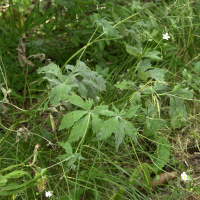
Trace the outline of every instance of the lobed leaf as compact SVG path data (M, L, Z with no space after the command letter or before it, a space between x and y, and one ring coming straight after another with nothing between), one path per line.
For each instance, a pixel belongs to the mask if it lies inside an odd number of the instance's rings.
M65 149L66 153L70 155L73 154L72 147L68 142L62 143L64 142L57 142L61 147Z
M131 119L131 118L135 117L136 113L140 107L140 105L136 105L138 106L134 106L132 107L127 111L122 114L120 114L120 117L125 118Z
M144 57L150 58L150 59L159 61L164 60L162 58L158 56L160 53L161 52L155 50L151 52L145 52L143 56Z
M180 85L176 85L172 91L168 93L173 95L176 96L181 97L185 99L192 99L193 97L193 91L189 90L187 89L189 88L182 88L182 86Z
M61 122L61 124L59 128L59 130L66 129L64 128L69 128L74 125L74 123L80 119L81 117L87 113L87 111L80 110L77 110L73 111L69 113L68 113L65 115L64 116Z
M154 78L155 80L164 82L164 78L166 71L162 69L156 68L157 69L148 70L149 75L150 73L151 78Z
M92 126L93 132L97 134L100 133L101 127L103 122L104 121L97 116L99 115L93 114L92 115Z
M74 105L75 105L84 109L88 111L90 110L94 102L93 101L93 100L84 101L81 97L75 94L71 95L68 99L68 101Z
M154 158L152 159L154 164L153 168L157 171L162 169L167 163L169 159L170 151L170 146L168 141L167 141L165 137L159 137L156 142L157 146L157 153L156 158Z
M102 112L101 110L101 115L113 117L118 115L114 112L109 110L103 110Z
M116 151L118 151L119 146L122 142L124 138L125 134L125 131L123 126L119 120L117 123L114 131L115 133L116 142L115 143Z
M70 135L68 139L68 142L71 143L77 141L86 134L88 127L89 129L89 124L90 114L87 115L82 119L75 123L73 127Z
M120 82L116 82L118 83L114 85L116 87L121 89L136 90L138 89L134 82L130 81L123 80L120 84Z
M187 117L187 113L185 105L183 100L179 98L174 97L170 97L170 109L169 113L171 120L172 127L173 129L180 128L182 125L184 121L181 119L186 119Z
M100 106L96 106L92 112L98 114L99 114L105 110L109 109L108 108L108 105L102 105Z
M60 84L54 87L53 88L50 93L49 96L50 101L52 105L57 105L62 101L66 100L69 96L69 93L71 89L72 88L68 85L64 84Z
M118 119L117 117L113 117L109 119L102 124L101 132L99 134L94 140L96 141L97 140L101 140L105 139L110 136L111 136L111 135L114 131L116 129L117 121L118 123Z

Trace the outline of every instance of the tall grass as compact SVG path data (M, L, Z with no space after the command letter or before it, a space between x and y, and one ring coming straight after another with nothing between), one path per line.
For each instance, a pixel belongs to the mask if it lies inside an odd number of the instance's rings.
M17 1L10 1L9 6L2 16L2 30L5 42L0 39L1 65L1 82L6 83L2 86L0 148L1 167L0 172L0 194L2 199L45 199L45 192L49 191L52 195L50 199L107 199L112 200L127 199L185 199L189 196L198 197L199 193L198 180L194 163L189 161L191 156L188 152L188 145L194 141L198 147L199 97L199 26L199 2L182 0L172 1L164 1L147 2L138 1L128 2L121 1L89 2L55 2L53 6L43 11L39 11L39 4L26 16L30 2L23 11L21 3ZM18 63L18 53L14 50L21 36L26 36L26 58L34 63L36 69L30 74L30 66L26 65L24 70ZM46 65L29 57L38 53L45 53L47 59L51 58L54 64ZM113 125L108 123L110 119L117 117L116 127L108 134ZM106 90L99 91L99 85L94 83L97 78L102 85L106 84ZM181 172L186 172L189 178L186 182L181 179ZM85 118L74 116L73 113L86 112ZM164 33L169 33L170 40L163 40ZM83 70L82 60L89 67ZM88 117L87 125L82 123ZM86 107L93 101L91 108ZM77 133L72 138L75 129ZM94 99L91 94L97 95ZM50 23L45 22L49 19Z

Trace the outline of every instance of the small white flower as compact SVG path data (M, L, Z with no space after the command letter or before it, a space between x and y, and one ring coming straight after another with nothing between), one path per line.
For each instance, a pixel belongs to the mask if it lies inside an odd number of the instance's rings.
M45 196L47 197L51 197L52 196L52 192L50 191L46 192L48 191L45 191Z
M99 7L97 4L97 10L101 10L100 9L102 10L107 8L105 7Z
M187 179L187 175L184 171L181 175L182 180L186 181Z
M163 35L163 39L164 39L168 40L170 37L168 34L168 33L164 34Z
M97 95L96 98L95 98L98 103L100 99Z

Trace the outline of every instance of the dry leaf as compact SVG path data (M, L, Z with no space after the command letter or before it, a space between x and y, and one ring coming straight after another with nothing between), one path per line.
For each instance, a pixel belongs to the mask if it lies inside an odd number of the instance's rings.
M17 131L16 143L17 142L19 142L19 138L23 135L24 142L25 141L27 141L30 134L33 134L25 127L21 127L23 128L19 128Z
M56 130L55 123L52 115L50 113L50 120L53 132L54 131L55 133Z
M4 97L2 102L5 103L9 103L9 100L7 99L7 95L13 91L11 89L5 90L7 89L4 89L2 85L4 85L4 83L1 84L1 89L3 93Z
M37 53L39 54L29 56L28 58L29 60L32 56L34 59L39 59L40 60L40 64L44 59L45 61L45 54L41 53Z
M37 186L39 193L43 192L46 186L47 178L46 180L46 175L44 175L36 181L38 182ZM42 169L38 167L37 171L35 172L35 176L40 173L41 173Z
M152 183L152 187L155 191L157 188L157 187L163 184L167 184L168 182L168 181L172 180L177 176L177 172L173 171L175 172L164 173L160 174L159 177L159 181L157 181L153 180Z
M24 63L25 63L29 66L34 67L34 64L26 58L25 52L26 50L25 45L26 39L23 37L21 37L19 43L17 50L18 52L18 59L22 68L24 67Z

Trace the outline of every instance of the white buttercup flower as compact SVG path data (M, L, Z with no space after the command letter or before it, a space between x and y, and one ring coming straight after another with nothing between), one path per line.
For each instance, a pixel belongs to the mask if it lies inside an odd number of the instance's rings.
M187 175L184 171L181 175L182 180L187 181L185 180L189 180L187 179Z
M168 40L170 37L168 34L168 33L164 34L163 35L163 39L164 39Z
M45 196L47 197L51 197L52 196L52 192L50 191L45 191Z

